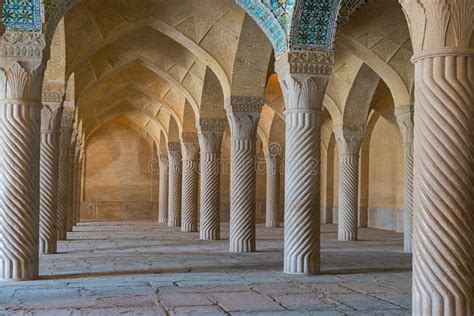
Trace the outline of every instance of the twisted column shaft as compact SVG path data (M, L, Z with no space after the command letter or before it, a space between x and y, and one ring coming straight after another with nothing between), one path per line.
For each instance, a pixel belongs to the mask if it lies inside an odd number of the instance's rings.
M314 51L296 51L280 57L275 64L281 84L286 107L285 176L285 216L284 273L309 274L318 273L320 269L320 138L320 115L322 107L322 102L333 63L332 53L325 53Z
M280 206L280 175L279 162L281 154L281 147L277 145L273 144L268 147L264 149L264 152L266 160L266 227L279 227L278 217Z
M199 140L200 148L200 239L207 240L220 240L220 163L221 147L225 120L215 119L201 119L200 124Z
M168 204L169 196L168 198L169 190L169 172L168 159L168 155L166 151L159 153L160 182L159 187L159 213L158 220L159 224L168 224Z
M338 240L345 241L357 240L358 232L358 209L359 181L359 154L360 148L365 132L365 128L361 128L354 130L345 127L335 128L336 141L339 147L339 191Z
M56 253L57 229L57 207L58 185L59 141L59 131L62 112L62 107L60 103L54 103L52 104L45 104L41 114L42 118L41 127L40 162L40 217L39 240L39 252L46 254Z
M58 240L65 240L67 233L67 218L68 188L69 160L69 156L73 117L72 113L63 114L63 119L61 125L61 131L59 151L59 160L58 183L57 213L57 234Z
M74 185L75 181L74 176L75 172L74 171L75 149L76 145L76 135L73 135L71 144L70 148L68 166L68 172L69 172L68 176L67 201L67 232L71 232L74 225L73 211L74 189Z
M198 227L198 177L199 179L198 168L199 147L197 134L191 133L183 133L181 146L182 150L182 168L183 172L182 181L182 216L181 231L186 232L197 232Z
M43 132L41 136L40 171L40 218L39 241L39 253L49 254L56 253L57 229L56 227L57 215L58 159L58 153L59 137L58 133L52 132Z
M474 310L474 250L474 196L473 192L474 156L473 138L474 114L474 80L474 55L469 56L441 56L425 58L416 62L417 87L415 93L415 112L414 203L415 214L414 221L413 303L415 315L470 315Z
M32 82L41 81L41 67L36 70L30 71L25 70L17 61L4 69L0 68L0 85L3 89L0 93L0 163L0 178L0 279L7 280L23 280L36 278L38 274L38 263L39 209L39 180L41 104L36 100L40 99L33 94L40 95L31 88ZM0 62L5 62L7 58L1 57Z
M411 0L401 1L409 26L414 54L412 60L415 66L414 151L414 186L413 252L413 315L472 315L474 311L474 125L474 52L472 46L474 1L468 0L446 1Z
M181 161L182 157L181 150L179 142L168 143L169 175L169 193L168 216L168 227L181 227L181 217L182 195L182 165Z
M233 107L237 111L227 114L231 129L231 191L230 214L230 252L252 252L256 251L256 161L255 157L256 149L256 131L263 102L260 98L243 98L234 101ZM239 111L241 107L248 111L244 104L249 106L254 112L244 112Z
M403 137L404 155L404 252L412 252L413 226L413 163L414 165L413 156L413 105L399 107L396 114L398 123Z

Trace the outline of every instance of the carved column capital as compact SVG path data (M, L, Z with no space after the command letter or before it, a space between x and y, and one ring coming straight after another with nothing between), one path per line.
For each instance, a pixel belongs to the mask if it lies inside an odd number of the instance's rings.
M291 50L278 57L275 63L275 68L280 77L285 77L289 75L300 75L301 77L316 76L330 76L335 63L333 51L305 50Z
M52 102L48 104L44 104L41 113L41 132L44 133L51 133L49 134L56 133L54 134L60 133L61 127L61 122L63 110L62 104L57 102L53 103Z
M267 166L267 169L276 169L278 168L278 164L282 156L282 149L280 145L274 143L264 148L264 153Z
M177 164L179 165L181 161L182 155L181 148L181 144L178 142L169 142L168 145L168 153L169 165L170 167L175 165Z
M220 153L221 149L222 140L225 124L226 124L224 119L200 119L199 136L198 134L199 140L201 153Z
M400 130L403 138L403 142L405 146L413 144L414 132L414 109L413 105L408 105L399 107L395 108L395 113Z
M474 3L470 0L459 0L451 1L441 0L437 1L427 0L400 0L404 12L407 20L411 36L414 54L413 60L421 58L432 57L441 55L470 55L474 54L474 50L470 47L470 40L473 32L472 23L472 16L474 8Z
M358 155L366 130L366 127L362 127L357 129L353 129L346 127L335 127L334 130L336 140L339 146L339 155Z
M181 140L182 159L188 161L193 161L198 159L199 155L199 141L197 133L183 133Z

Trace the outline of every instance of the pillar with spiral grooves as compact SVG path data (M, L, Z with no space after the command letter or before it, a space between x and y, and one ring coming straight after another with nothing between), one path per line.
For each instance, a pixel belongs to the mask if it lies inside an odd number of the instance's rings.
M474 147L474 50L471 45L474 3L470 0L444 1L412 0L401 0L409 26L414 54L412 60L415 65L414 142L414 186L413 253L413 315L472 315L474 311Z
M168 155L167 151L160 151L159 156L159 167L160 177L159 182L160 180L159 187L159 209L158 220L159 224L168 224L168 208L169 178L168 159Z
M74 188L74 168L75 154L77 138L77 134L76 130L73 130L73 134L71 138L71 142L69 150L68 171L68 176L67 199L67 210L66 215L67 231L72 232L74 224L73 212Z
M62 108L61 104L45 104L42 110L41 135L40 154L40 216L39 239L39 252L43 254L49 254L56 253L57 229L57 201L59 150L59 131L62 112Z
M21 64L12 60L8 57L0 56L0 136L0 162L1 166L0 207L0 280L22 280L33 279L38 276L39 262L38 258L39 242L39 179L41 110L42 106L39 101L41 93L37 83L41 81L43 69L40 65L40 58L23 59ZM17 47L19 53L22 48Z
M301 274L312 274L320 272L320 124L320 117L323 99L334 62L332 52L306 51L291 51L277 59L275 66L281 83L286 109L285 114L286 120L285 163L285 213L284 273Z
M199 129L200 159L200 239L205 240L220 240L220 160L222 139L225 121L221 119L201 119Z
M58 183L57 213L57 219L56 223L57 229L57 236L58 240L65 240L67 232L67 214L68 182L69 154L73 121L74 119L73 113L63 113L63 116L61 124L61 130L59 150L59 160Z
M180 227L181 225L182 190L182 156L180 144L179 142L169 142L168 145L169 175L169 181L168 224L169 227Z
M277 144L271 144L264 149L265 158L266 162L266 175L267 173L266 182L266 227L278 227L279 225L278 219L279 215L280 203L280 171L279 164L282 152L281 147Z
M256 251L256 160L255 156L256 150L256 132L263 102L263 98L253 97L233 97L231 101L232 109L228 111L228 118L231 131L231 185L230 220L230 252L252 252Z
M183 133L181 141L182 155L182 211L181 232L197 232L198 220L198 166L199 148L198 137L196 133Z
M402 135L404 150L404 252L412 252L413 226L413 126L413 105L408 105L406 106L399 106L396 110L397 121Z
M352 129L347 127L336 127L334 132L339 151L339 197L338 220L338 240L345 241L352 241L357 240L358 234L358 208L359 178L359 157L360 147L362 143L365 132L365 127Z

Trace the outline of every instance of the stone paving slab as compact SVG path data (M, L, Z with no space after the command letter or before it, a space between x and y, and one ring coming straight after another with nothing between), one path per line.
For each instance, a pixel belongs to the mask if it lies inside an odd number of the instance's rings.
M59 254L40 256L40 280L0 283L0 315L231 315L409 315L411 311L411 255L403 253L403 234L372 229L360 229L361 242L337 242L337 227L333 225L322 225L321 275L312 276L289 275L282 273L283 257L283 228L270 229L257 225L257 252L248 254L228 253L228 240L206 242L200 240L197 233L182 233L177 229L148 222L102 222L98 223L81 223L68 236L68 240L59 243ZM222 226L223 238L228 238L228 224Z

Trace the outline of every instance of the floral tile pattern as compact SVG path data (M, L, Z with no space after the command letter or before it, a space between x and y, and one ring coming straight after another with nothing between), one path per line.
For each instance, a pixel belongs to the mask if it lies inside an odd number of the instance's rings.
M263 0L262 2L270 9L284 30L286 34L289 34L291 28L291 24L292 20L294 7L296 3L296 0Z
M3 13L3 22L7 30L35 31L41 31L42 25L41 0L5 0L4 4Z

